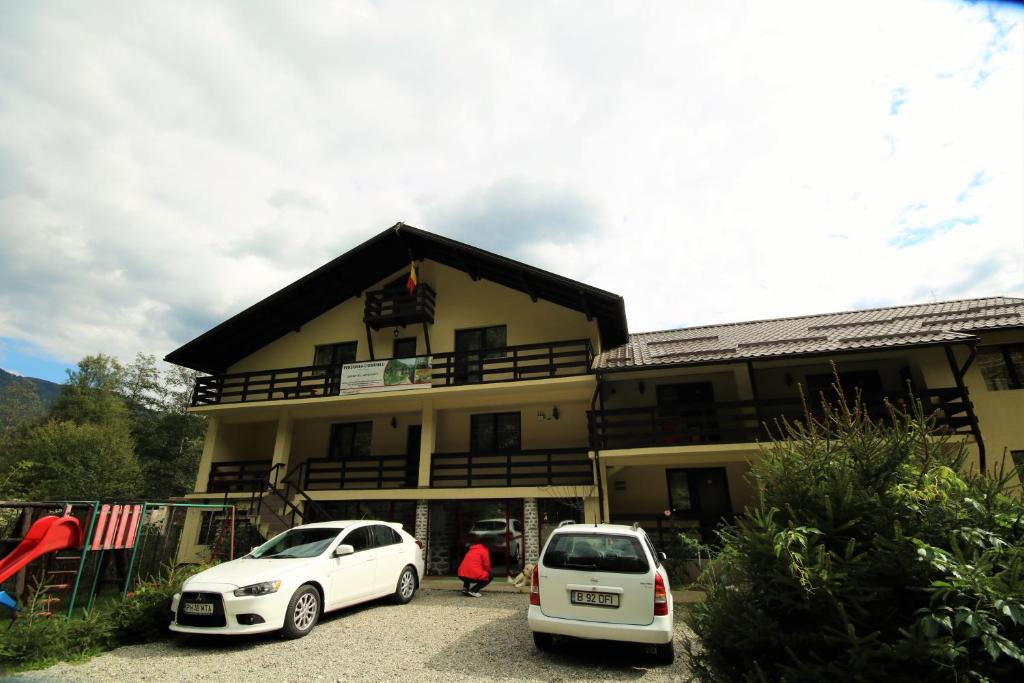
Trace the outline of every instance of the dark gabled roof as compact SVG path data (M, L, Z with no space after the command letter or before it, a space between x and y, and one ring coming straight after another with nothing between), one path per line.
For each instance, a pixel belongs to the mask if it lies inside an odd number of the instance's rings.
M803 355L809 355L947 343L974 339L974 331L1024 327L1024 298L990 297L954 301L696 327L631 335L627 344L600 353L593 366L599 370L695 365Z
M410 251L414 258L431 260L466 272L475 279L482 278L564 307L580 311L597 320L603 346L616 346L626 342L628 334L624 303L621 296L530 266L472 246L400 223L398 223L166 355L166 361L209 373L223 372L232 364L368 288L409 264Z

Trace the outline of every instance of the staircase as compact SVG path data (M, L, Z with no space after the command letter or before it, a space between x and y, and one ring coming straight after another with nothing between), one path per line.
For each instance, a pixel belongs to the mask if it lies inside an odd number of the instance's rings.
M236 510L266 540L295 526L325 519L329 517L323 507L310 497L296 482L301 481L306 463L302 463L285 475L279 476L284 467L281 463L271 468L266 479L257 483L247 506L236 506ZM225 494L225 503L229 502Z

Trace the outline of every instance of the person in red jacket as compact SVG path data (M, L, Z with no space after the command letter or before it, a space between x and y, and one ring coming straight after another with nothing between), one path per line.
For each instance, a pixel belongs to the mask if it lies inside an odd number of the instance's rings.
M474 597L481 597L480 591L492 581L490 557L487 548L479 542L471 545L459 566L457 574L464 583L463 594Z

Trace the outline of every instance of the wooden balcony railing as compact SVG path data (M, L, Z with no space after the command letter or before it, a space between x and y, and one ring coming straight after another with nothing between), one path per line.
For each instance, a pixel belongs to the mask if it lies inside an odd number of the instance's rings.
M431 386L450 386L481 383L506 382L587 374L591 372L593 350L590 341L586 339L525 344L471 352L442 352L417 357L431 359ZM340 381L343 364L285 368L209 376L197 378L192 402L195 406L332 396L340 394Z
M379 290L365 292L364 322L375 329L418 323L433 323L436 301L436 293L427 283L420 283L411 295L404 287L390 287Z
M440 488L457 487L568 486L593 484L593 472L586 447L555 449L536 449L502 453L436 453L431 456L431 486Z
M593 441L600 449L619 449L716 443L742 443L768 439L769 434L764 425L773 430L776 421L784 417L795 421L804 417L804 407L799 398L772 399L694 403L666 411L654 406L613 409L588 412L589 430ZM936 388L923 392L922 404L926 414L934 416L936 429L945 433L970 434L971 420L968 416L967 406L956 388ZM875 420L889 415L882 396L863 396L862 400L867 413ZM906 404L907 399L893 398L895 405ZM814 402L808 402L813 415L816 411Z
M207 487L207 492L237 492L262 490L265 486L271 471L271 459L264 460L248 460L217 462L211 463Z
M325 458L314 458L306 461L300 465L298 478L301 488L308 490L415 488L418 482L418 458L401 454L393 455L370 456L340 460Z

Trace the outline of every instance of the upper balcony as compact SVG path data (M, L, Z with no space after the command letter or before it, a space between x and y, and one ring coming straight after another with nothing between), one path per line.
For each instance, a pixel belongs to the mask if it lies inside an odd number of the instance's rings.
M402 359L377 359L384 361L396 361L393 372L409 372L413 385L425 388L517 381L590 374L594 348L588 339L525 344L475 351L442 352ZM192 406L200 406L328 397L348 393L343 372L345 364L333 364L262 370L240 373L206 376L196 379L192 402ZM385 375L392 371L386 368Z
M429 284L420 283L411 295L403 286L393 286L374 291L367 291L365 297L364 322L375 330L412 324L434 324L436 293Z
M599 410L587 413L592 442L600 449L624 449L734 443L747 443L769 439L771 431L778 435L775 426L780 420L799 421L805 417L805 406L799 397L769 399L697 402L669 407L647 406ZM965 402L959 388L928 388L920 398L925 414L933 416L937 431L958 434L969 434L971 426L969 403ZM883 419L889 414L884 395L863 394L861 398L866 413L873 419ZM888 400L894 405L905 407L909 397L889 396ZM808 402L813 418L817 415L813 402Z

